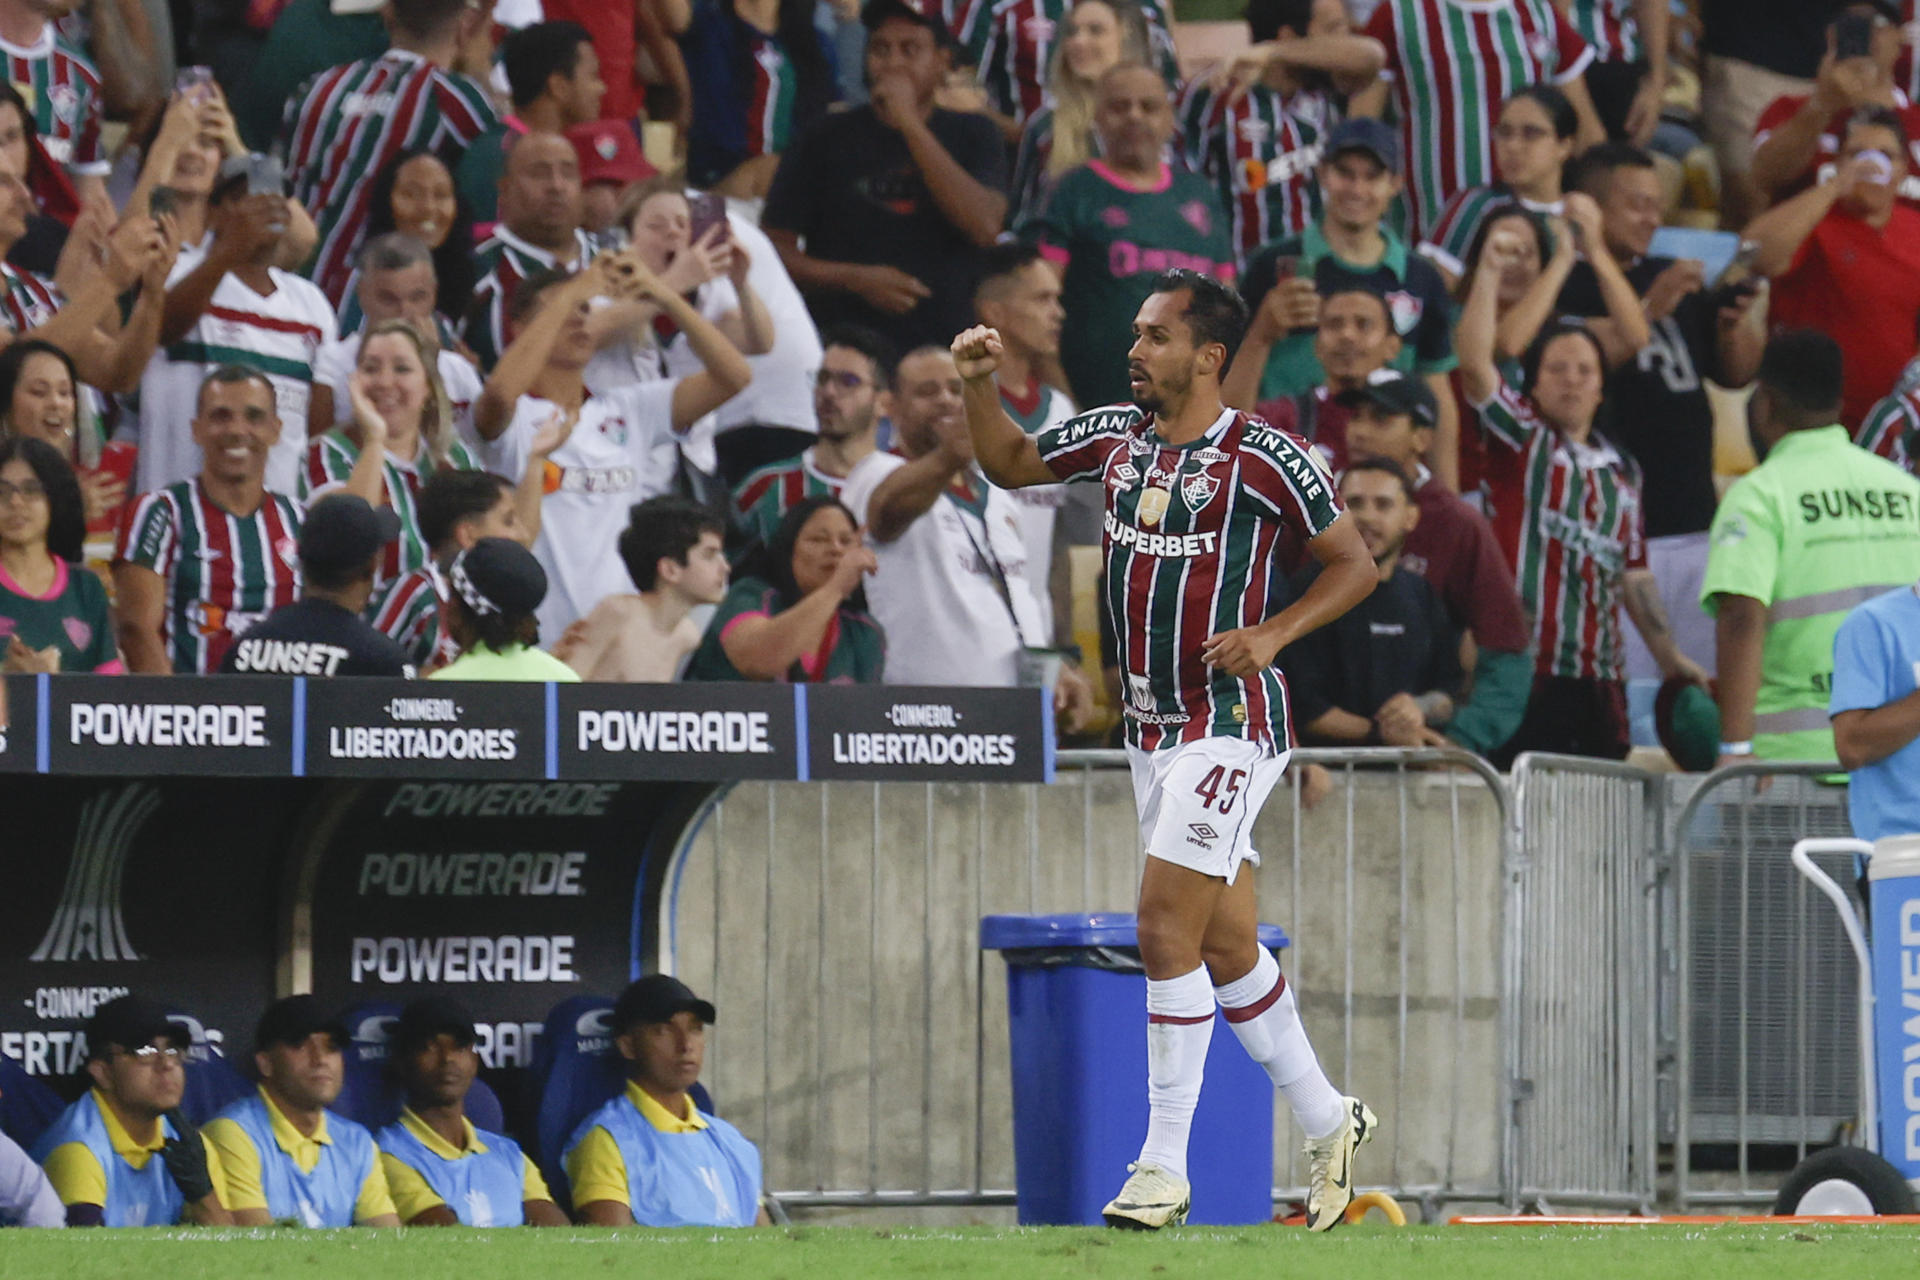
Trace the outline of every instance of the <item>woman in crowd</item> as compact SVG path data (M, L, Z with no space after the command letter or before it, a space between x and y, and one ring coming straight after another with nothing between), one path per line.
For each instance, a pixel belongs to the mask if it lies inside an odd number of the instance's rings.
M21 339L0 352L0 436L34 437L54 447L65 461L78 472L86 520L91 523L118 510L127 495L125 477L83 466L80 432L80 384L71 358L63 349L38 339Z
M863 544L851 513L837 498L822 495L803 500L786 513L767 547L722 601L688 670L687 679L781 681L804 683L879 683L885 657L884 634L866 611L861 579L876 568L874 553Z
M80 567L86 523L79 485L72 469L53 446L37 437L18 435L0 441L0 646L0 670L12 675L76 671L106 674L124 671L118 652L105 588L97 575Z
M1516 230L1495 230L1479 255L1456 336L1462 386L1485 440L1494 529L1514 569L1524 607L1532 619L1537 671L1526 718L1502 754L1505 762L1528 750L1623 758L1629 748L1621 609L1631 617L1664 674L1706 683L1705 673L1678 649L1646 561L1638 467L1596 429L1609 357L1596 333L1576 321L1547 322L1523 356L1517 385L1502 374L1497 361L1498 304L1508 270L1532 251Z
M749 202L765 199L781 154L793 139L827 111L836 94L833 72L811 0L705 0L693 6L690 25L679 40L693 86L692 120L687 142L687 178L693 185Z
M23 176L34 202L27 216L27 234L8 251L7 260L11 265L50 277L55 273L68 231L80 211L79 198L64 170L53 162L39 142L34 115L14 85L0 79L0 154L11 160L10 170Z
M580 682L580 676L559 659L537 648L540 632L535 614L549 587L544 570L530 550L507 538L484 537L456 556L448 569L449 591L445 624L461 656L428 677L439 680Z
M1065 36L1054 48L1047 74L1047 105L1030 117L1022 131L1016 155L1007 222L1009 228L1042 211L1048 194L1058 177L1099 154L1093 123L1096 92L1100 77L1121 62L1151 64L1154 55L1145 12L1131 0L1078 0L1068 13Z
M474 231L470 214L459 199L453 175L444 162L428 149L415 149L404 152L372 181L368 197L367 239L395 229L413 236L430 249L437 278L436 321L443 345L452 345L452 328L445 317L463 316L471 305L474 282ZM341 312L340 333L345 334L357 329L361 321L354 280L349 282Z
M348 380L353 419L349 425L333 429L310 443L297 495L306 503L327 489L341 487L374 505L391 504L400 519L400 536L389 544L376 572L373 605L377 609L389 584L427 564L432 553L421 531L417 507L419 491L435 470L474 469L479 465L454 433L451 408L430 346L407 320L390 320L373 326L362 341L355 370Z
M1456 288L1466 271L1470 247L1478 240L1485 222L1494 212L1514 205L1537 214L1554 217L1564 212L1563 170L1575 152L1578 118L1573 106L1557 87L1542 83L1524 88L1506 101L1495 129L1494 153L1499 182L1463 189L1445 203L1420 250L1441 272L1450 290Z
M641 182L623 198L620 220L628 232L629 245L652 272L710 321L746 356L762 355L771 349L774 338L772 320L764 303L748 282L749 256L731 237L725 219L701 229L696 241L692 207L685 186L669 174ZM642 378L677 377L699 371L701 364L677 331L664 331L656 324L653 343L641 357L635 373Z

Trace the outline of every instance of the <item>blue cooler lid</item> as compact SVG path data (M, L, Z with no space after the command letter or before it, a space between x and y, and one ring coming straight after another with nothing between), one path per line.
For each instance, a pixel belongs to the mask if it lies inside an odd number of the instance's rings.
M981 949L998 950L1089 948L1137 948L1137 916L1132 913L1064 913L1043 915L1007 914L983 916L980 928ZM1274 924L1261 924L1258 933L1260 944L1272 951L1289 946L1284 930Z

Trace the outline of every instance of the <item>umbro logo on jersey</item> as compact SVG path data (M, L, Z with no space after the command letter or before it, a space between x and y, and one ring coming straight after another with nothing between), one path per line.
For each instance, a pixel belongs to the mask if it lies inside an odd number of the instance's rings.
M1125 492L1140 480L1140 471L1125 461L1115 466L1110 472L1107 478L1108 485L1116 493Z

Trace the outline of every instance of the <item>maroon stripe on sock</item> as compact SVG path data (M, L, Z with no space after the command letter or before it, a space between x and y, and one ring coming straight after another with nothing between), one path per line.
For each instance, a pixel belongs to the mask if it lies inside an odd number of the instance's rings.
M1192 1025L1202 1024L1211 1021L1213 1014L1210 1012L1204 1015L1192 1016L1178 1016L1149 1013L1148 1018L1149 1024Z
M1273 988L1264 996L1250 1005L1234 1008L1222 1007L1222 1012L1226 1020L1231 1024L1241 1023L1257 1017L1271 1007L1278 999L1286 987L1284 976L1279 976Z

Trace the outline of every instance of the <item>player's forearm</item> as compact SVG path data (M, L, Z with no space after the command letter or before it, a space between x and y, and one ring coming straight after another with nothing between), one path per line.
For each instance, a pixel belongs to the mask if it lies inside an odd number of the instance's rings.
M1750 742L1755 730L1755 705L1761 681L1761 666L1765 621L1765 606L1755 598L1722 593L1718 598L1718 615L1716 621L1716 681L1723 742Z
M1287 646L1347 613L1369 595L1378 583L1378 572L1370 558L1363 555L1340 555L1324 562L1322 571L1298 599L1262 624L1260 629L1268 640L1277 644L1277 651L1284 651Z
M963 403L976 461L988 479L1001 488L1019 488L1035 483L1018 465L1029 445L1029 438L1004 412L996 380L991 375L963 381Z
M234 1216L220 1204L217 1194L210 1193L200 1200L183 1206L183 1217L185 1221L202 1226L234 1226Z
M1832 718L1838 759L1850 771L1880 762L1920 738L1920 690L1877 708L1845 712Z

